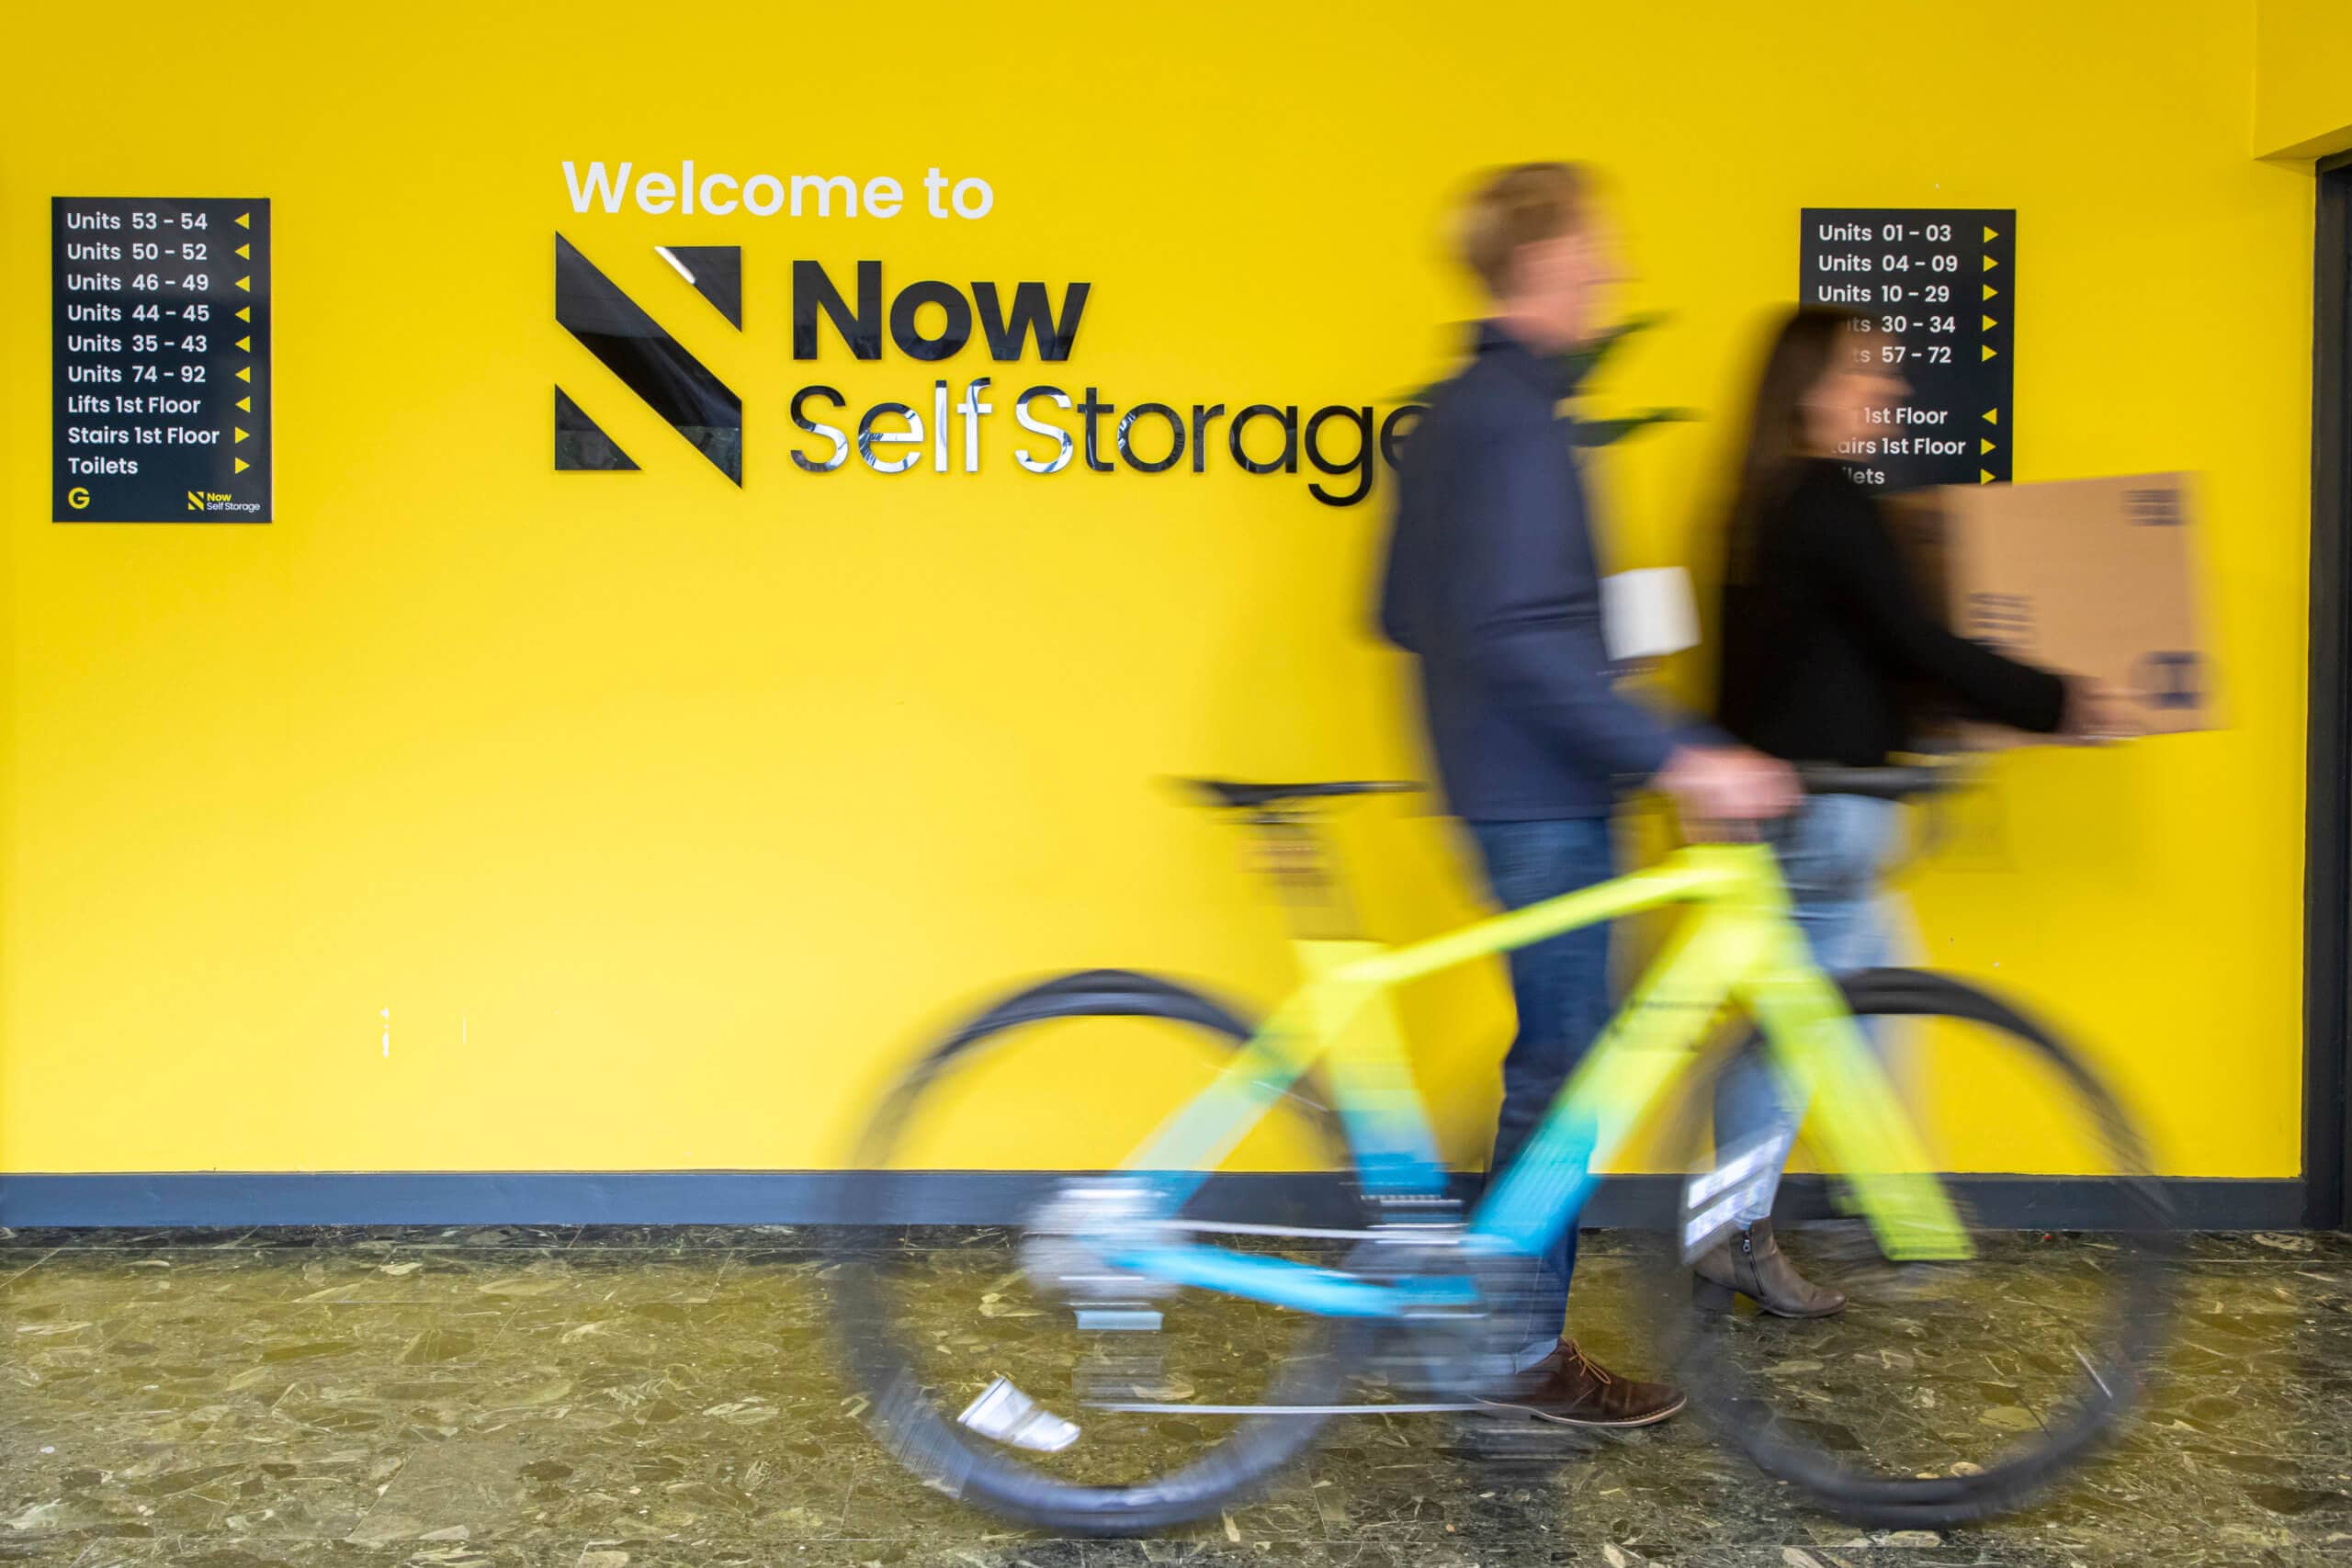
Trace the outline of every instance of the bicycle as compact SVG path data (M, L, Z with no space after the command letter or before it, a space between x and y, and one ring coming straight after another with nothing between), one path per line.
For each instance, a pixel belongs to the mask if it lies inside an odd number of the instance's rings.
M1127 970L1076 973L1019 989L954 1029L890 1087L855 1146L860 1183L836 1269L835 1326L876 1432L898 1459L939 1489L1033 1527L1091 1533L1147 1532L1216 1513L1298 1456L1335 1415L1467 1410L1512 1375L1511 1303L1532 1288L1532 1263L1645 1123L1668 1128L1668 1179L1636 1182L1658 1235L1645 1288L1663 1292L1779 1178L1789 1140L1715 1152L1705 1111L1724 1068L1758 1050L1801 1103L1816 1170L1779 1184L1783 1244L1828 1259L1852 1303L1839 1318L1771 1325L1686 1305L1656 1314L1695 1404L1760 1467L1849 1517L1883 1526L1938 1528L2009 1507L2095 1448L2142 1387L2164 1337L2168 1207L2129 1117L2081 1058L2015 1008L1959 980L1922 971L1876 970L1831 978L1814 965L1766 843L1693 841L1634 874L1394 949L1360 937L1313 804L1411 785L1195 782L1192 788L1255 831L1292 919L1304 983L1258 1028L1193 987ZM1687 914L1517 1159L1465 1213L1444 1168L1403 1050L1393 993L1408 982L1578 927L1671 906ZM1973 1206L2012 1179L1940 1176L2004 1140L2068 1171L2078 1214L2113 1233L2014 1268L2023 1243L1973 1222ZM910 1184L939 1185L992 1214L1020 1216L1010 1258L988 1231L888 1245L873 1235L907 1213ZM1937 1094L1916 1118L1858 1021L1926 1018ZM1902 797L1949 790L1951 769L1806 770L1809 790ZM1051 1090L1057 1142L1102 1156L1091 1174L994 1175L1034 1145L1033 1108ZM1182 1024L1197 1090L1130 1045L1144 1025ZM2000 1358L1957 1343L1989 1310L2016 1317L2021 1339ZM1998 1119L1947 1113L1967 1094L2001 1096ZM1340 1399L1351 1373L1367 1374L1359 1398Z

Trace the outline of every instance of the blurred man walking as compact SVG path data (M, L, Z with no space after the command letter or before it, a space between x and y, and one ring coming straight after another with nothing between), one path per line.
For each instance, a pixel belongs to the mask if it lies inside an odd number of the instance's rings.
M1610 818L1621 780L1645 780L1675 797L1691 819L1745 819L1784 813L1794 795L1785 766L1655 714L1616 692L1601 634L1599 571L1569 423L1557 410L1569 384L1563 356L1593 337L1618 272L1613 242L1583 173L1572 164L1534 163L1497 173L1472 197L1460 250L1492 300L1469 364L1438 390L1405 447L1380 619L1388 638L1418 656L1427 731L1449 805L1478 845L1495 899L1513 909L1603 881L1616 874ZM1508 1168L1610 1014L1607 927L1596 925L1518 950L1509 957L1519 1029L1503 1065L1504 1092L1489 1171ZM1562 1331L1577 1241L1571 1225L1543 1258L1544 1280L1529 1303L1518 1386L1487 1402L1562 1424L1629 1427L1666 1419L1686 1403L1676 1388L1616 1376L1588 1359Z

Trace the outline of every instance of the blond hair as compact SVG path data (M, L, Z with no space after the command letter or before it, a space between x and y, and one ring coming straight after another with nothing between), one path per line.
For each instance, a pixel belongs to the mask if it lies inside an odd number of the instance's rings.
M1459 243L1462 261L1482 280L1490 294L1499 298L1510 290L1514 260L1522 246L1571 233L1583 222L1589 180L1581 167L1566 162L1523 164L1494 173L1471 197L1464 215Z

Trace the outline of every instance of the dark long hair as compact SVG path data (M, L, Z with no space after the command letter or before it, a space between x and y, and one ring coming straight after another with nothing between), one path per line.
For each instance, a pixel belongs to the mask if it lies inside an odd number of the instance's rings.
M1762 522L1791 493L1807 454L1804 437L1804 403L1808 393L1838 366L1839 353L1856 344L1864 316L1829 305L1799 305L1791 311L1773 334L1760 370L1745 446L1736 473L1726 523L1725 580L1736 582L1747 579Z

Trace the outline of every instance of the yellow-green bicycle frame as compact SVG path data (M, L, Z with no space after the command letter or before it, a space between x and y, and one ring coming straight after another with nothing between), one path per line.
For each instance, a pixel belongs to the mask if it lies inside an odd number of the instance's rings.
M1306 978L1216 1080L1159 1126L1123 1168L1149 1179L1171 1216L1280 1097L1322 1064L1366 1190L1379 1195L1441 1193L1444 1177L1404 1051L1390 991L1407 982L1578 928L1669 905L1689 906L1690 915L1574 1073L1510 1170L1497 1173L1467 1223L1465 1247L1535 1257L1574 1220L1595 1182L1731 1008L1754 1020L1795 1101L1810 1104L1814 1136L1844 1178L1887 1257L1909 1260L1963 1258L1972 1246L1926 1151L1836 985L1813 961L1770 849L1757 843L1688 846L1654 867L1396 949L1361 940L1303 938L1295 942ZM1397 1286L1199 1244L1119 1246L1114 1266L1164 1280L1336 1316L1393 1316L1426 1281ZM1736 1198L1778 1172L1778 1147L1728 1158L1685 1188L1683 1244L1694 1248L1726 1226Z

